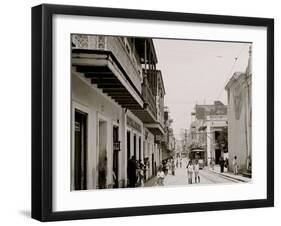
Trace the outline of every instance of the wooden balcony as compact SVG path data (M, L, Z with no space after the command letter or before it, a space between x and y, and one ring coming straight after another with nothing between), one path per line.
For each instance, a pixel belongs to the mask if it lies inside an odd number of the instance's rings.
M142 95L144 102L144 109L142 112L136 111L133 112L143 121L145 126L155 135L162 135L165 133L164 130L164 120L162 120L164 111L160 115L159 112L160 108L157 108L157 103L156 99L157 91L157 79L151 80L153 79L149 79L149 76L152 77L155 75L156 70L147 70L147 72L143 71L144 77L142 87Z
M155 134L164 134L163 125L159 123L156 102L156 96L149 84L146 75L143 78L143 73L137 51L134 46L126 44L122 37L106 36L105 36L72 35L72 66L87 79L109 96L124 108L126 108L133 112L143 123L147 124L149 129Z
M132 60L124 48L121 40L117 37L93 36L86 36L83 35L76 37L72 49L72 66L93 84L99 88L124 108L132 110L142 110L144 107L144 102L142 96L141 82L142 78L137 69L137 63Z
M111 36L85 35L73 35L72 38L73 45L72 49L84 49L91 50L110 51L114 58L118 60L119 65L129 78L135 86L138 91L141 92L142 75L142 71L140 61L139 63L139 58L134 47L125 44L122 37Z
M157 113L155 95L154 97L150 88L146 82L145 81L142 85L142 97L144 102L143 109L140 110L136 109L132 110L134 114L140 118L144 123L156 123L157 121Z
M142 87L142 94L144 101L144 107L148 109L147 110L151 112L151 113L155 119L157 118L157 114L156 101L155 96L153 95L151 90L149 86L143 84Z
M141 64L138 61L138 57L134 50L132 46L130 51L127 50L128 46L126 47L121 37L106 36L105 40L105 46L104 50L107 50L112 52L113 54L118 60L126 72L126 73L130 79L136 87L139 92L141 92L142 74L141 68Z

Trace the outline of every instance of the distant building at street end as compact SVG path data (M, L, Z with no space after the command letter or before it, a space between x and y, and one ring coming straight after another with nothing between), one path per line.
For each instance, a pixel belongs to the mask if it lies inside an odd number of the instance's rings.
M228 158L227 135L227 106L219 101L214 101L214 105L195 105L195 112L192 113L192 119L190 131L190 140L189 152L190 158L199 158L204 159L205 165L209 165L212 158L217 165L221 156L225 159Z
M251 123L252 107L252 82L251 59L251 45L249 51L249 58L248 65L245 72L235 72L228 82L225 88L228 94L228 121L229 149L229 153L230 163L232 163L235 156L237 156L238 166L238 170L246 176L251 177L252 146L251 144L252 136L252 127ZM233 170L233 166L229 163L230 170Z

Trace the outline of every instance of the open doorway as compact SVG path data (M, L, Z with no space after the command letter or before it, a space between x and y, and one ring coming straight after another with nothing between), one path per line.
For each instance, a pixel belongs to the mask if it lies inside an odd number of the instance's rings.
M134 134L133 139L133 147L134 149L133 148L135 159L137 156L137 145L136 134Z
M119 128L117 126L113 126L113 170L114 174L113 181L113 188L118 188L118 183L119 179L118 175L119 175L119 156L120 147L119 136Z
M216 149L215 152L215 163L218 164L220 163L221 154L221 150L220 149Z
M139 143L138 141L139 147L139 153L138 157L140 158L138 158L142 163L143 161L141 149L141 143L142 145L141 141L141 137L139 137Z
M130 154L131 150L131 136L130 131L127 131L127 162L131 157L131 152Z
M154 161L154 153L152 153L152 161L151 159L152 163L152 175L155 175L155 170L156 172Z
M107 188L107 163L108 165L107 156L107 122L103 120L100 119L99 122L98 143L99 152L98 159L98 188L100 189Z
M76 109L75 110L75 123L74 144L74 190L84 190L86 189L87 181L87 130L87 113L85 113Z

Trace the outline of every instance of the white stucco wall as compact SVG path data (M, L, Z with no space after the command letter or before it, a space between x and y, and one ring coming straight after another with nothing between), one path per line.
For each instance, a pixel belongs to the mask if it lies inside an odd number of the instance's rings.
M148 157L149 159L149 167L147 169L147 178L151 177L152 175L152 155L154 152L154 161L155 159L155 155L154 151L155 147L154 140L154 136L147 128L146 130L145 128L144 133L146 132L148 134L145 140L145 157Z
M125 127L124 113L122 110L121 106L120 106L104 94L99 90L86 81L86 80L83 76L76 73L72 73L72 105L79 105L84 106L89 109L88 116L88 147L87 178L87 185L88 189L96 188L97 184L97 175L98 153L98 127L99 119L107 121L107 158L108 164L107 173L108 171L107 179L108 177L107 183L110 184L112 183L113 146L112 141L113 125L119 125L119 139L121 142L121 147L122 149L119 153L119 160L124 159L125 151L124 147L125 141L125 134L121 132ZM119 179L125 179L124 166L119 169ZM119 166L123 166L120 163Z
M230 88L229 92L230 92L229 98L228 111L228 139L229 167L232 172L233 168L232 163L234 156L237 156L238 166L240 170L240 171L246 168L247 151L246 148L246 138L245 129L246 121L246 102L245 104L246 98L246 93L244 88L242 91L242 103L240 117L241 118L237 119L235 117L235 109L233 93L233 88Z

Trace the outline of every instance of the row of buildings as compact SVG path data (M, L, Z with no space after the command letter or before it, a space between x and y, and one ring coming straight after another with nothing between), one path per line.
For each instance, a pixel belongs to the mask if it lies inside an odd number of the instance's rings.
M188 151L191 158L199 158L204 160L204 164L208 166L210 165L212 159L217 165L219 162L220 156L232 163L235 156L237 157L239 172L244 174L246 176L251 177L252 163L251 165L252 155L252 148L251 144L252 138L252 127L251 122L252 108L251 93L252 88L251 51L251 45L249 48L249 58L247 67L244 72L235 72L226 85L225 89L227 92L227 100L228 104L226 105L219 101L214 101L214 104L210 105L196 105L195 110L192 114L192 121L190 127ZM229 170L233 170L232 164L228 164Z
M164 108L165 89L161 71L156 68L157 62L157 56L152 39L94 35L73 34L71 38L72 48L71 60L72 66L71 70L72 96L72 139L71 162L71 190L126 187L128 183L128 162L134 155L136 160L146 165L145 179L148 179L156 174L156 171L162 160L169 157L174 148L173 132L171 128L171 120L168 109Z

